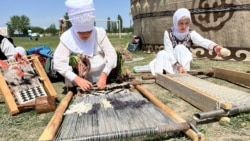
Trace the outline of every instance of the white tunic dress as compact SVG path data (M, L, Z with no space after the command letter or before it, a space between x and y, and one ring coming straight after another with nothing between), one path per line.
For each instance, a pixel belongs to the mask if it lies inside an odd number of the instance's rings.
M5 55L0 57L2 59L13 59L15 54L19 53L19 54L23 56L27 55L26 52L26 51L23 47L19 46L15 47L7 38L3 37L1 37L2 39L0 42L1 42L0 45L0 49L2 54L0 55Z
M4 58L6 57L7 58L13 58L13 57L17 52L15 49L14 45L6 38L3 38L0 45L1 52L6 56L4 57L2 55L1 58L3 57Z
M85 55L89 56L91 67L90 71L88 75L88 80L91 82L97 82L100 75L104 71L108 76L112 69L116 67L117 59L117 55L115 50L111 43L106 35L106 31L102 28L95 27L92 32L90 36L95 36L91 42L89 43L83 43L72 29L70 29L63 33L61 37L60 38L60 42L58 46L55 51L53 61L53 69L57 71L63 76L65 77L66 81L65 80L66 86L72 86L72 82L77 75L73 72L73 68L69 65L69 59L70 55L79 55L85 56ZM100 54L105 54L104 56Z
M192 60L193 59L192 54L188 48L182 44L180 44L176 45L173 49L173 46L169 36L169 32L167 31L165 31L164 36L164 50L160 51L157 55L156 58L149 63L149 67L152 74L152 75L156 75L156 73L163 73L163 69L164 70L168 73L173 74L178 73L177 68L174 64L177 62L183 66L185 70L185 71L189 71ZM202 37L202 36L195 31L191 31L190 34L191 39L193 43L194 44L202 47L209 50L213 50L213 47L217 45L217 44L210 40Z

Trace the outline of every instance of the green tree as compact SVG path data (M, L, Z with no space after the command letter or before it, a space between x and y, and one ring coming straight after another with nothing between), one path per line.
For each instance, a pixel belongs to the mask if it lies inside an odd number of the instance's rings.
M11 35L9 36L13 36L14 34L14 33L27 35L27 33L28 35L27 30L30 26L30 19L26 16L25 15L19 16L15 15L11 17L9 22L7 22L8 32Z
M132 33L133 31L133 27L131 27L125 28L127 27L123 28L123 32L126 33Z
M111 32L116 33L117 33L118 29L117 31L117 22L113 21L111 23Z
M119 28L122 33L123 31L123 21L121 16L119 15L118 14L117 20L121 22L120 23L118 30Z
M70 28L72 25L72 24L69 20L69 18L68 13L65 13L64 18L66 22L66 30Z
M44 29L40 27L32 27L32 32L35 33L43 34L44 33Z
M111 21L109 20L111 20L109 16L107 19L107 32L110 33L111 31Z
M57 36L58 32L58 30L56 28L55 24L51 24L46 30L46 33L50 33L52 37L53 36Z

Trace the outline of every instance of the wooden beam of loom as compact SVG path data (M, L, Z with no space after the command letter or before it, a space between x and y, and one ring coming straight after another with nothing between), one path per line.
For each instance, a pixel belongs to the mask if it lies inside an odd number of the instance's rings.
M44 86L44 88L46 92L48 92L49 95L55 98L57 98L57 94L56 91L53 86L45 71L44 70L44 69L39 60L37 55L33 55L29 56L30 58L33 62L34 68L35 66L36 71L41 78L42 76L43 81L42 79L43 83L42 83Z
M214 72L214 77L217 78L223 79L229 81L233 83L242 84L246 86L250 86L250 74L248 73L246 73L235 71L225 69L217 68L213 68Z
M135 88L140 92L154 104L164 111L166 114L170 116L178 122L182 123L187 122L182 118L176 113L169 108L159 100L149 91L147 89L140 85L135 85ZM183 132L194 141L205 141L205 137L202 133L202 135L198 135L196 132L191 129L188 129L184 131Z
M216 109L216 107L219 103L221 108L228 110L232 108L232 104L227 102L222 102L213 96L205 92L193 87L194 86L184 83L180 82L180 80L177 80L173 78L178 76L174 75L167 75L157 73L156 83L176 94L181 98L188 102L199 109L203 111L210 111ZM178 77L181 77L181 74L179 74ZM188 75L189 74L182 74L184 75ZM195 76L191 76L190 74L190 77L194 77ZM192 83L191 81L190 84Z
M18 108L14 98L10 90L8 85L6 83L4 78L2 74L0 72L0 82L1 86L0 88L1 94L2 94L6 105L8 110L12 116L13 115L14 115L20 112Z
M63 119L63 115L69 104L73 96L73 92L69 91L66 95L62 100L56 110L53 116L48 124L39 138L39 141L49 141L53 140L58 129Z

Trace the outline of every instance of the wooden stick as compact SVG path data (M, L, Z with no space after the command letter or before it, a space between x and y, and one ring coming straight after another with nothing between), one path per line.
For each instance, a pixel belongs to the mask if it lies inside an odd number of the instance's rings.
M10 114L13 115L18 114L20 112L15 101L13 96L9 88L9 87L6 82L2 74L0 72L0 82L1 86L0 89L0 93L2 93L4 100Z
M157 79L155 78L157 77L152 75L148 75L146 76L142 76L142 80Z
M235 71L219 68L214 68L214 77L222 79L229 81L233 83L242 84L246 86L250 86L250 74L248 73L241 72L237 71Z
M190 70L192 71L187 71L187 73L194 76L199 75L205 75L211 77L214 75L214 70L200 71Z
M42 134L39 138L39 141L44 141L53 140L58 129L62 121L63 117L63 115L71 100L73 96L73 92L71 91L69 91L60 103L60 104L56 110L53 116L45 129Z
M179 122L186 122L186 121L173 111L164 104L159 100L150 92L147 89L140 85L135 85L135 88L145 96L154 104L164 111L165 113L169 115L175 119ZM195 132L191 129L186 129L188 130L184 130L183 132L194 141L205 141L205 136L203 134L200 136Z

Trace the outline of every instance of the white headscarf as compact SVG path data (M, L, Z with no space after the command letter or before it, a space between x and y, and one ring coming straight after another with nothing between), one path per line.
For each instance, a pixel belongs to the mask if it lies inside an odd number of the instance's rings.
M77 32L83 32L90 31L94 28L95 16L95 10L93 2L93 0L67 0L65 3L65 5L67 9L68 14L70 22L72 23L72 26L76 33Z
M93 2L93 0L67 0L65 3L68 12L70 23L71 21L72 25L71 29L61 36L61 39L65 45L69 47L73 51L77 50L77 48L80 48L84 55L93 56L95 44L96 42L96 31L94 27L95 17L95 10ZM92 29L92 32L89 38L85 41L80 38L77 33L78 32L82 32L91 31Z
M190 23L191 21L191 15L189 10L185 8L180 8L174 13L173 18L173 27L171 28L173 32L173 34L177 39L182 40L189 34L189 27L187 27L186 31L182 33L178 31L178 24L179 20L183 18L183 17L188 18L190 19Z

